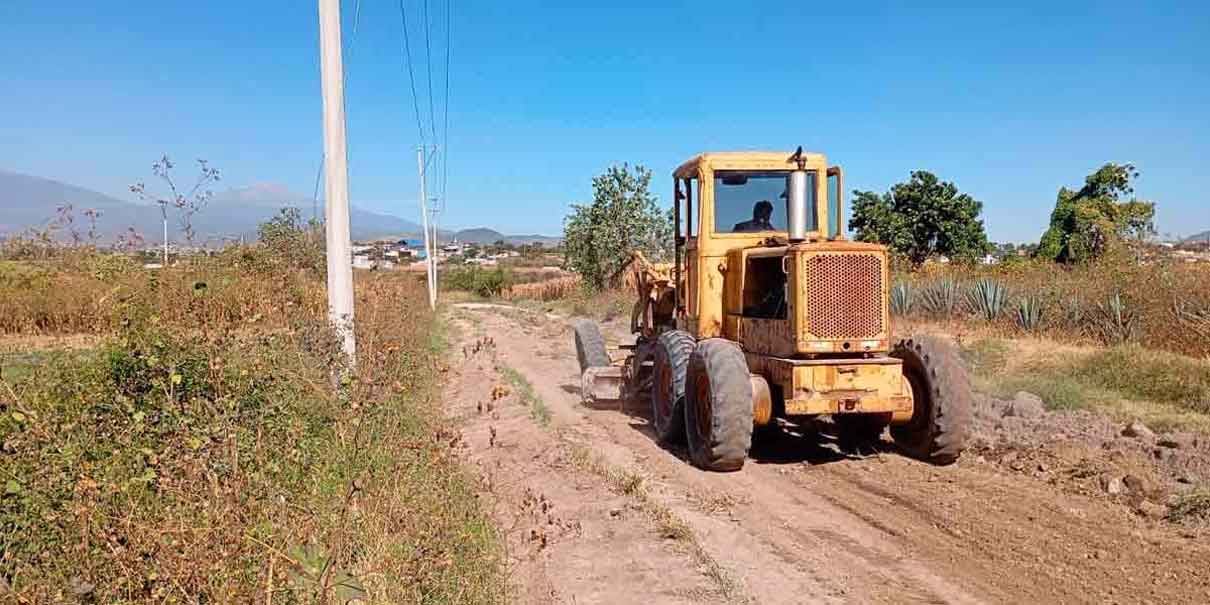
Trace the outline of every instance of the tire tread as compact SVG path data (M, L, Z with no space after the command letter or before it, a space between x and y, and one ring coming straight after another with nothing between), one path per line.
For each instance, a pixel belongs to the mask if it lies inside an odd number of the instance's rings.
M693 464L705 470L726 472L739 470L743 467L751 447L753 424L752 397L747 363L741 350L734 342L715 338L699 342L690 360L687 384L685 423ZM704 372L710 381L712 400L711 434L705 442L698 442L695 430L697 408L693 400L696 396L694 385L699 372Z
M920 426L911 425L892 427L891 432L897 444L911 456L938 465L946 465L956 462L966 446L972 416L970 380L954 346L941 338L929 335L919 335L900 340L891 354L908 362L908 355L914 356L920 363L925 374L927 388L933 405L925 422Z

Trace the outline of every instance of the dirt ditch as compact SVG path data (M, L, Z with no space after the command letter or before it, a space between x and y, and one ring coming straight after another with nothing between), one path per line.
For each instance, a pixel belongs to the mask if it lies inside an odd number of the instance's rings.
M479 474L482 492L507 544L512 600L527 603L829 603L1210 602L1210 551L1203 529L1170 520L1172 500L1207 478L1208 443L1191 435L1156 435L1118 425L1090 413L1048 413L1025 393L1010 402L979 396L974 445L957 465L936 468L899 456L888 443L870 455L854 457L837 450L825 426L788 426L777 439L756 449L742 472L724 474L704 473L687 464L684 451L663 448L653 440L641 404L587 407L580 401L578 368L566 320L501 306L471 305L450 310L457 338L447 392L450 412L463 420L461 453ZM607 329L616 342L625 342L619 325Z

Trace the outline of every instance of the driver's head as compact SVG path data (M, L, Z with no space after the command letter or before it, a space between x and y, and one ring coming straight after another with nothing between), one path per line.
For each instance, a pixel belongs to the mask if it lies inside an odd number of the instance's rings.
M761 200L754 205L753 214L754 220L763 221L767 222L771 217L773 210L773 206L768 200Z

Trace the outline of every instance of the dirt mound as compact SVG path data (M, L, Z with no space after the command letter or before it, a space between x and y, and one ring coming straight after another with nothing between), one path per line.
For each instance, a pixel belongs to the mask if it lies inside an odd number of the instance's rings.
M1179 504L1184 496L1203 488L1210 479L1210 438L1193 433L1157 433L1138 421L1123 424L1089 411L1047 411L1039 397L1020 391L1011 401L980 394L974 400L975 418L969 455L979 456L1017 473L1029 475L1070 492L1108 497L1128 506L1140 515L1155 519L1168 518L1170 507Z

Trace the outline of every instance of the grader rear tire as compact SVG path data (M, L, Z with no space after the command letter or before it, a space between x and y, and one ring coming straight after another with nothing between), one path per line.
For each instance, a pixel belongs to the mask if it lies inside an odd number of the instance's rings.
M753 408L748 366L742 352L735 343L722 339L709 339L699 343L689 360L685 413L685 426L692 463L705 470L727 472L742 469L750 449L753 429Z
M684 415L687 366L695 345L693 337L683 330L671 330L659 335L655 345L651 394L652 422L658 440L663 443L679 444L683 442L685 437L684 430L685 426Z
M602 367L611 365L611 361L607 351L604 339L597 324L591 320L579 319L572 323L575 341L577 356L581 372L593 367Z
M907 424L891 427L891 434L899 448L913 458L939 465L955 463L965 448L971 419L971 389L968 376L955 348L944 340L931 336L915 336L899 341L891 352L891 356L902 359L904 373L912 387L914 400L913 416Z

